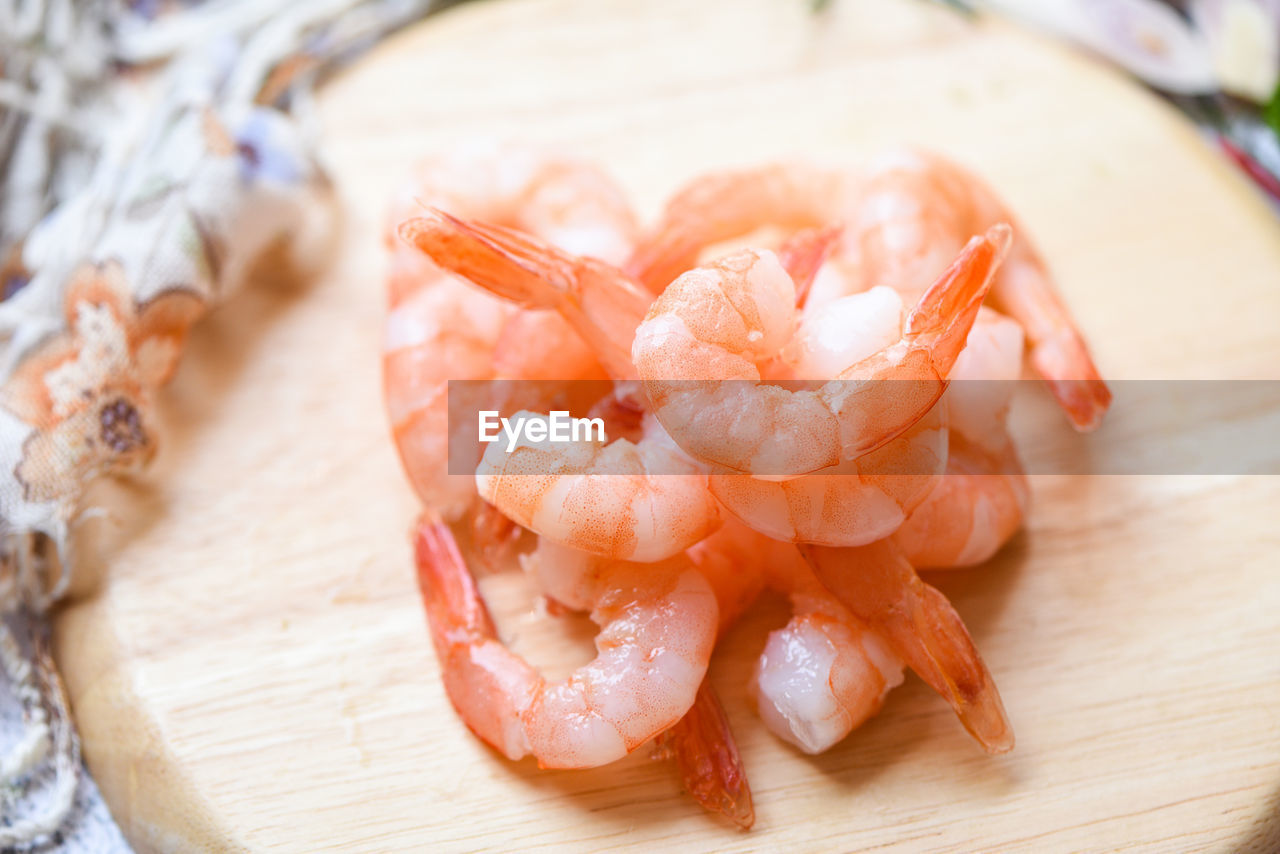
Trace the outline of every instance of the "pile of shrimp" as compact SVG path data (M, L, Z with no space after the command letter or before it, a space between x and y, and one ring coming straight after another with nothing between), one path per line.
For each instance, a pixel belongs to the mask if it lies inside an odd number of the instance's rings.
M612 762L651 742L676 761L686 788L701 804L748 828L755 815L742 761L706 671L717 640L766 588L790 600L791 620L765 638L749 689L760 718L771 732L808 754L827 750L876 713L909 667L947 701L970 734L991 754L1010 750L1015 740L995 683L955 609L916 570L973 566L989 559L1021 526L1030 493L1007 427L1011 382L986 384L984 394L955 396L953 379L1016 380L1026 354L1077 430L1096 427L1111 397L1043 264L1000 201L975 177L937 155L899 152L853 171L793 164L706 174L673 195L656 225L641 230L620 187L592 164L515 147L486 145L443 155L421 165L392 209L386 240L391 256L384 375L387 410L403 465L425 508L414 535L419 583L445 689L460 717L475 734L512 761L532 754L543 768L587 768ZM572 403L607 420L611 442L479 444L474 423L449 423L449 380L590 380L596 398ZM550 680L505 646L477 588L472 569L497 560L524 569L550 603L588 614L599 627L595 659L560 680ZM545 399L544 384L494 383L482 406L531 421L566 403ZM749 247L715 254L716 246L754 241Z

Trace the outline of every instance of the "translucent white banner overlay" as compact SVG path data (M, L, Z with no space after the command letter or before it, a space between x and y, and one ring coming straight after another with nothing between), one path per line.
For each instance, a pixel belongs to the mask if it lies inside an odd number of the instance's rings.
M750 382L666 383L663 392L682 395L681 409L671 416L638 384L617 385L604 381L548 381L500 380L448 382L449 474L472 474L484 454L490 468L503 466L502 455L521 454L521 474L556 474L584 467L592 474L634 474L636 454L602 453L603 447L618 441L690 449L727 435L783 438L773 445L822 442L830 433L875 446L874 474L929 475L940 465L934 455L906 452L925 443L909 412L891 412L895 400L927 401L932 390L911 382L852 383L780 383L766 393ZM1043 384L1032 379L1012 382L965 381L952 383L931 417L938 423L945 407L952 441L996 447L1002 437L1000 412L1007 405L1007 432L1017 448L1017 457L992 453L992 474L1007 473L1019 466L1031 474L1280 474L1280 380L1136 380L1108 382L1114 399L1099 429L1086 434L1074 431ZM753 467L698 462L707 472L748 472L765 477L866 473L868 459L856 454L857 463L800 472L756 459ZM682 453L642 454L647 474L689 474L689 459ZM881 415L857 409L862 403L891 410ZM891 424L888 435L875 424ZM788 421L789 411L806 416Z

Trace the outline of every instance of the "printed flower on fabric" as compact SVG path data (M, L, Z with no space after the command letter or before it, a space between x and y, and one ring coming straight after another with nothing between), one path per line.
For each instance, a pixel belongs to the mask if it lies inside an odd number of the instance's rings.
M66 329L24 360L3 389L3 405L37 429L27 441L16 474L23 483L28 500L47 501L76 494L83 482L104 472L128 468L147 460L154 451L154 438L147 426L151 391L169 378L175 368L186 332L205 305L189 292L168 291L136 306L119 263L84 264L71 275L64 299Z

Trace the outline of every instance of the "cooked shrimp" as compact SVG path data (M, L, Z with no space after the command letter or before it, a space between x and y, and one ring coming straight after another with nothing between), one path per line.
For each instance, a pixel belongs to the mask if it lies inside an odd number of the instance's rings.
M787 163L748 170L714 173L695 179L669 201L658 226L639 241L624 268L655 293L661 293L678 275L697 266L700 254L707 246L749 233L768 225L792 229L824 227L840 220L845 200L853 194L852 180L848 174L798 163Z
M774 734L811 754L827 750L879 710L888 691L903 681L902 665L879 638L826 591L793 545L777 542L731 520L723 528L688 552L696 565L705 575L710 568L721 580L712 582L723 613L727 601L730 609L755 596L765 578L769 586L789 597L794 614L784 628L771 632L755 668L751 690L762 720ZM725 564L738 570L735 576L717 573Z
M640 442L620 438L608 443L532 441L527 426L512 448L496 442L489 445L475 473L479 494L516 522L557 543L597 555L641 562L656 561L676 555L713 531L720 523L719 509L708 488L706 475L669 443L654 419L646 418ZM548 423L547 416L522 410L510 420Z
M455 471L473 470L480 457L479 445L459 435L450 442L448 408L448 380L491 379L494 351L513 308L453 278L404 294L387 316L383 370L384 396L394 440L410 482L424 503L448 519L457 519L470 505L475 492L472 476L448 474L450 453L471 456L457 460ZM471 388L466 393L483 393L483 389ZM486 408L483 401L476 400L477 409ZM454 424L456 434L466 427Z
M464 221L438 210L430 210L423 216L407 221L400 229L401 236L440 265L503 298L528 309L556 309L590 346L591 350L615 379L633 378L635 373L628 346L652 298L615 266L592 257L575 255L513 230L476 221Z
M953 383L944 398L950 406L951 424L946 473L892 537L911 563L921 568L943 568L975 565L988 559L1019 529L1029 498L1028 486L1006 427L1012 391L1021 369L1022 330L1016 323L984 307L953 370Z
M772 586L789 597L793 615L784 628L771 632L754 670L752 689L761 718L772 732L810 754L821 753L836 744L880 710L889 692L904 681L903 664L883 639L838 602L821 584L792 545L772 565Z
M822 583L846 608L884 639L887 647L950 703L964 726L989 753L1003 753L1013 748L1013 734L993 680L961 620L943 594L920 579L915 570L891 539L864 546L846 549L806 545L798 547Z
M840 247L845 275L862 275L861 287L888 284L908 295L927 288L937 264L953 254L968 236L999 222L1015 221L1003 203L979 178L941 157L906 151L883 159L860 181L857 202L846 216L847 238ZM1021 233L992 286L992 301L1021 325L1029 338L1031 363L1042 376L1075 427L1083 431L1096 428L1112 397L1094 364L1082 337L1033 244Z
M946 406L940 403L900 436L875 451L818 473L784 480L762 479L747 475L709 475L711 492L727 510L746 524L776 540L840 546L863 545L893 534L935 487L947 465L948 433L946 426Z
M549 402L545 396L592 391L591 384L568 383L500 382L509 378L580 380L603 378L605 373L574 331L553 312L517 312L509 305L452 277L406 295L388 314L383 365L384 397L395 443L410 481L421 499L447 519L456 520L470 507L475 491L473 472L482 455L473 424L461 418L449 423L449 380L496 380L477 384L456 383L453 390L456 411L495 410L505 412ZM513 356L521 351L532 354L522 363Z
M903 319L900 302L860 302L854 308L875 317L844 317L846 326L883 327L897 322L894 339L870 355L862 351L864 335L833 337L796 328L795 285L771 251L745 250L679 276L655 302L636 333L631 354L656 417L678 445L695 458L735 472L770 475L795 475L818 471L864 455L898 436L927 412L943 393L951 369L1009 241L1009 228L997 225L984 237L975 238ZM761 365L797 346L800 341L799 361L832 379L816 390L796 390L762 383Z
M1029 499L1029 489L1011 441L996 453L968 442L960 434L952 434L946 473L893 535L893 540L910 562L919 568L936 569L971 566L983 563L995 554L1020 527Z
M769 166L700 176L672 198L657 226L640 241L626 269L651 286L661 287L666 276L692 266L705 246L769 226L793 229L839 221L845 225L843 237L814 281L812 302L816 305L882 284L896 288L911 300L919 296L970 236L1001 222L1015 222L1004 204L979 178L938 156L907 152L888 156L863 174L848 174L802 166ZM1031 358L1074 425L1081 430L1094 429L1109 405L1110 395L1075 324L1040 257L1024 234L1019 235L992 288L992 299L1026 329L1032 346Z
M742 827L750 827L755 820L749 785L728 720L709 682L704 679L693 705L680 721L657 737L657 756L675 759L687 792L707 810L723 814ZM607 574L610 560L540 538L534 551L521 557L520 561L525 571L533 575L545 596L570 609L586 609L590 602L582 596L584 579ZM715 589L715 596L720 603L720 589ZM721 610L720 622L723 627L725 614ZM704 567L698 566L699 571L707 575Z
M635 224L621 191L598 169L578 162L551 158L529 149L480 144L424 163L392 207L387 241L392 251L384 366L384 391L394 437L409 479L424 502L449 519L457 519L470 505L475 489L470 475L450 475L447 471L472 471L480 458L480 446L465 436L467 425L457 424L452 442L448 433L448 381L515 378L572 380L605 376L587 346L554 312L517 313L512 306L472 287L432 262L424 253L397 238L399 222L426 203L527 228L560 245L617 259L627 254L634 236ZM506 410L539 403L526 396L537 389L521 385L522 399L498 401L477 397L514 388L498 384L488 387L459 387L459 394L474 397L474 409Z
M501 643L486 607L446 525L424 517L416 535L416 555L420 586L447 694L464 722L480 737L512 760L532 754L544 768L594 767L614 761L675 724L689 711L705 674L718 624L715 596L703 578L684 558L646 565L610 562L561 586L557 599L588 612L601 629L596 639L597 657L562 680L551 683Z

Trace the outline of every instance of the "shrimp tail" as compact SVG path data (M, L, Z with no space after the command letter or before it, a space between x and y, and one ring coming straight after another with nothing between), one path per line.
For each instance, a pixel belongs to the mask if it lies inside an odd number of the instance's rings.
M1111 402L1112 395L1094 363L1084 339L1040 262L1027 248L1017 249L993 286L993 299L1025 328L1030 344L1030 359L1037 372L1045 379L1052 393L1074 427L1081 432L1091 431L1099 425Z
M898 548L887 539L864 547L841 549L804 545L800 549L825 586L849 609L882 635L900 658L952 706L963 725L987 752L995 754L1011 751L1015 739L993 679L958 614L940 591L923 582Z
M843 230L842 225L837 224L823 228L805 229L788 238L779 248L777 254L780 262L795 284L797 307L803 307L812 284L819 270L840 238Z
M426 215L406 221L398 230L402 239L425 254L441 267L463 277L498 296L530 309L557 308L562 294L573 290L575 257L507 228L476 222L464 221L442 210L429 208Z
M495 637L497 630L460 552L452 532L442 521L425 514L420 520L415 535L415 558L420 590L430 625L433 642L442 661L447 657L454 635L459 634Z
M877 429L870 431L861 428L842 436L842 455L851 460L878 448L902 434L934 406L946 390L948 378L966 342L994 276L1010 245L1011 227L999 223L982 236L973 237L958 256L922 296L904 320L902 338L897 345L868 357L840 374L838 378L865 377L882 380L901 376L905 381L841 384L837 390L844 397L831 399L832 408L842 412L858 412L877 421Z
M584 340L613 379L631 378L635 370L630 359L630 342L653 298L616 267L592 258L576 256L514 230L474 221L463 221L439 209L428 209L427 215L406 222L400 229L401 237L426 254L441 267L527 309L556 309Z
M1031 352L1032 365L1045 380L1051 392L1077 431L1087 432L1097 429L1112 400L1111 391L1098 373L1083 341L1077 333L1069 332L1033 344Z
M709 681L704 680L699 688L693 705L680 721L658 737L659 756L674 756L684 785L689 794L708 811L722 814L743 829L749 829L755 822L754 806L744 767L725 712Z
M953 262L924 294L908 316L904 325L904 336L914 345L929 348L935 368L944 376L949 372L965 345L967 337L998 268L1008 251L1012 238L1012 229L1006 224L1001 223L990 228L985 235L973 237Z

